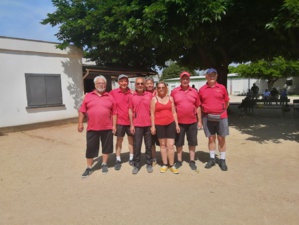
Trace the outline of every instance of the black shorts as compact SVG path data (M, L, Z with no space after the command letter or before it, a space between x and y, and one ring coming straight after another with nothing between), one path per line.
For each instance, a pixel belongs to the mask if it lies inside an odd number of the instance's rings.
M120 137L124 137L125 135L126 133L127 135L128 136L132 136L132 135L130 131L130 125L121 125L117 124L117 130L115 136Z
M155 125L156 129L157 138L160 139L168 138L172 138L175 139L176 135L176 127L175 122L173 122L167 125Z
M192 124L179 124L180 129L180 133L176 135L175 145L178 147L183 146L184 144L185 135L186 133L188 144L188 146L197 146L198 143L197 138L198 129L197 126L197 122L196 122Z
M160 146L159 141L156 134L155 135L151 135L152 137L152 145L155 145Z
M93 158L98 157L99 152L99 148L100 142L101 141L102 150L102 154L109 154L113 152L113 135L112 130L104 130L102 131L87 131L86 136L86 141L87 145L86 152L86 158Z

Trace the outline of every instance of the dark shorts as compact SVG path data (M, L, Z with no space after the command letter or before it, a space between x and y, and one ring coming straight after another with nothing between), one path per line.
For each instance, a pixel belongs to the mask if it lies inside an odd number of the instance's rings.
M99 148L100 142L101 141L102 150L102 154L109 154L113 152L113 135L112 130L104 130L102 131L87 131L86 136L86 141L87 145L86 152L86 158L93 158L98 157L99 152Z
M156 134L158 139L168 138L172 138L175 139L176 135L176 127L175 122L173 122L167 125L155 125L156 129Z
M152 145L155 145L160 146L159 141L157 137L157 134L153 135L151 135L152 137Z
M219 122L209 121L208 122L207 117L203 117L203 126L204 132L206 137L209 137L217 134L218 135L224 137L228 135L229 135L228 118L221 119Z
M117 130L115 136L120 137L124 137L125 135L126 133L127 135L128 136L132 136L132 135L130 131L130 125L121 125L117 124Z
M197 136L198 130L197 126L197 122L196 122L192 124L179 124L180 129L180 133L176 135L175 144L178 148L179 147L184 145L185 134L187 136L188 146L196 146L198 145Z

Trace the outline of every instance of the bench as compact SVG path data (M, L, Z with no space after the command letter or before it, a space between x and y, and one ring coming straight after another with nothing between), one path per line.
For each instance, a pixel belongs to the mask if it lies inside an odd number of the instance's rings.
M290 99L266 99L268 100L262 99L250 99L247 98L243 99L241 105L237 108L241 108L244 112L249 113L253 113L254 109L277 109L281 110L283 117L285 113L290 111L290 108L288 104L290 101Z
M294 99L293 102L293 107L294 119L297 111L298 113L299 111L299 99Z

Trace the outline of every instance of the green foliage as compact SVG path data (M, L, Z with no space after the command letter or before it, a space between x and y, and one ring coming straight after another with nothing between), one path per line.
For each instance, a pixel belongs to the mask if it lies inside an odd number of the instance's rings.
M269 88L271 88L276 81L281 78L285 78L290 77L299 76L299 63L298 61L286 60L282 57L275 57L271 60L258 60L258 61L246 64L241 64L231 70L237 73L242 77L255 78L265 80L269 83L268 84Z
M220 75L218 81L225 84L228 71L228 65L233 62L239 63L282 56L288 59L299 59L299 53L299 12L298 0L272 1L262 0L162 0L51 0L57 9L54 13L49 13L42 23L60 27L56 37L63 43L58 47L65 48L68 44L73 44L84 49L88 58L96 60L99 65L118 66L149 69L155 66L164 67L166 61L170 59L181 65L190 67L194 69L215 67Z
M161 80L164 80L172 78L179 78L179 75L184 71L188 71L192 77L193 76L196 75L195 71L191 69L186 67L181 66L177 65L179 64L173 63L172 64L164 69L162 73Z

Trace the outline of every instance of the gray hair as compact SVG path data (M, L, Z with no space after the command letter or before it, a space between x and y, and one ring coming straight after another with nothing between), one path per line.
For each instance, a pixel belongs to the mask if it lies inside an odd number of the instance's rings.
M150 76L146 77L145 78L145 82L149 80L151 80L154 84L154 79Z
M96 80L99 79L103 79L107 85L107 80L103 75L99 75L95 77L93 81L94 81L95 84L96 82Z

